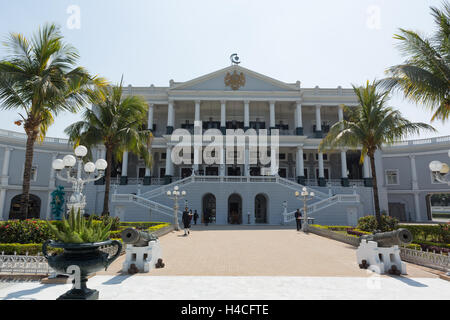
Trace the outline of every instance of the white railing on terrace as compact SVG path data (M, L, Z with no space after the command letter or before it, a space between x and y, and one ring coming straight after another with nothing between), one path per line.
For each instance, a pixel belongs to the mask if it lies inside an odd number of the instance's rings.
M27 138L27 134L18 132L5 130L4 129L0 129L0 136L7 137L16 138L24 140L28 139ZM49 137L45 137L43 142L49 143L64 144L68 144L69 140L68 139L58 138Z
M308 215L313 214L313 213L339 203L359 203L360 199L359 195L346 195L340 194L311 204L307 206ZM284 222L287 223L295 220L295 214L296 210L291 212L282 214L284 217ZM300 210L300 211L304 217L303 207Z
M191 176L186 178L144 193L140 194L140 197L147 198L152 198L164 194L169 190L172 190L175 185L181 188L188 184L196 182L211 183L277 183L296 191L301 189L303 186L297 183L284 178L273 176ZM314 190L316 193L316 197L324 199L330 196L329 195L320 191Z
M385 145L385 147L397 147L414 146L418 145L435 144L441 143L450 142L450 136L445 136L441 137L436 137L432 138L420 139L406 141L402 141L394 142L393 144L389 145Z

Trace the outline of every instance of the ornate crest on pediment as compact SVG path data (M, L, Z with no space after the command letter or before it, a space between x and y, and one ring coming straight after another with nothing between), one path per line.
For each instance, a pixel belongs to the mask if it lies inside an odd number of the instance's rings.
M224 81L225 85L231 87L232 90L237 90L245 85L246 81L244 74L242 72L238 74L236 70L231 74L228 72L225 77Z

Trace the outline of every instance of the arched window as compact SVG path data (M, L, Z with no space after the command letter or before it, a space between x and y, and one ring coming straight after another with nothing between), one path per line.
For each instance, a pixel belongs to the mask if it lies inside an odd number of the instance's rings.
M40 214L41 200L38 196L31 194L29 196L28 211L28 215L27 217L23 216L22 215L20 207L21 198L22 194L21 194L14 196L11 202L11 203L9 215L9 219L13 220L14 219L25 219L40 218Z

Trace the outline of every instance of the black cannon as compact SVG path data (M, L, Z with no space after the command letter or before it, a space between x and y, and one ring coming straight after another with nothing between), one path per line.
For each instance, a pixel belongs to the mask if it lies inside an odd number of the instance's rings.
M361 242L363 240L378 242L377 243L379 247L390 247L396 245L406 245L412 242L413 238L410 231L406 229L399 229L394 231L388 232L384 232L376 233L372 235L364 235L360 237Z
M131 228L127 228L121 232L121 237L124 243L129 244L131 244L137 247L143 247L148 246L149 242L152 241L156 241L158 238L154 235L147 232L141 231Z

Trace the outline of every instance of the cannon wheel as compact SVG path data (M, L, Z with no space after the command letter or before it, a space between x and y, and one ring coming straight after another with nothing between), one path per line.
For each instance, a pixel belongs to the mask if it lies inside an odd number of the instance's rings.
M370 266L369 265L366 260L362 260L362 262L363 263L359 264L360 269L366 269Z

